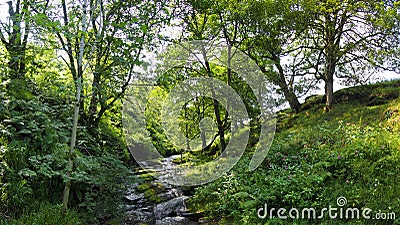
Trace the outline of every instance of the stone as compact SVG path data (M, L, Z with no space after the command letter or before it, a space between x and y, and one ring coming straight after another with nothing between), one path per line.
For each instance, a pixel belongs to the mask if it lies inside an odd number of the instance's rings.
M131 192L133 193L129 193L131 194L125 196L125 199L129 200L127 201L132 201L134 202L139 200L143 198L144 198L144 194L142 193L138 194Z
M189 219L184 217L176 216L178 217L166 217L160 220L156 220L156 225L190 225L197 224L195 223Z
M154 212L156 220L157 219L161 219L165 217L167 217L173 214L178 214L182 212L186 211L186 207L184 201L189 198L186 196L181 196L176 198L175 198L165 202L161 203L156 206Z

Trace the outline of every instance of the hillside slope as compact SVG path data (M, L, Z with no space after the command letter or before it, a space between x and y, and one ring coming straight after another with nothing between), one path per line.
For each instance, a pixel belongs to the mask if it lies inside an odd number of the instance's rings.
M217 181L197 188L195 196L190 204L192 208L202 212L219 224L317 224L399 224L400 210L400 92L400 80L371 85L348 88L335 92L336 104L331 112L323 113L323 96L315 96L308 98L299 114L293 115L284 110L279 113L276 136L267 156L261 167L252 172L247 169L252 155L252 148L247 152L234 169ZM300 210L299 219L284 219L276 218L277 214L273 211L274 219L268 213L266 218L258 218L257 211L266 205L270 208L283 208L289 211L292 207ZM321 219L302 218L301 209L312 207L316 208L317 218L321 214L320 210L330 206L338 208L338 214L342 208L343 213L338 215L336 219L331 218L326 211ZM356 208L360 211L359 219L352 218L350 214L346 217L347 208ZM369 214L371 219L362 218L361 211L368 208L372 210ZM338 201L346 199L346 204L341 207L338 206Z

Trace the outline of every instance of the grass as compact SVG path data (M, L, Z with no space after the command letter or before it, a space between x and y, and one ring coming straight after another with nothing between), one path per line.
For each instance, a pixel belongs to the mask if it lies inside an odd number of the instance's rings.
M400 206L400 99L400 81L393 81L365 86L343 89L335 93L336 101L332 111L323 113L323 96L314 96L307 99L300 114L292 114L287 110L279 111L276 135L267 157L256 171L248 171L248 165L252 155L252 148L250 148L234 169L216 181L197 188L193 200L189 203L193 209L203 213L211 219L218 219L220 224L316 224L385 224L399 224ZM368 208L385 212L396 212L397 220L348 220L342 219L302 220L282 220L277 218L261 220L257 216L256 210L266 203L272 207L289 209L293 207L314 207L318 208L336 205L336 199L341 196L347 197L349 207Z
M64 216L61 215L61 205L52 205L48 203L42 202L37 209L33 208L32 207L31 211L14 220L10 220L0 219L0 224L3 225L50 225L59 224L78 225L83 224L79 218L79 214L72 210L68 210Z

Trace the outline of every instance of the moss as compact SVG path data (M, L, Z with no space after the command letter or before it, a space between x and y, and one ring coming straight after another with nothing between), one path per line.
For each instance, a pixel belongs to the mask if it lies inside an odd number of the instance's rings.
M145 183L138 185L138 187L136 189L140 192L144 193L146 191L151 188L149 184Z
M322 95L313 95L306 98L304 103L302 104L301 109L303 111L313 108L315 106L316 106L320 105L324 103L324 96Z
M149 189L144 192L144 196L149 199L152 197L154 197L156 195L156 191L152 189Z
M158 203L162 202L166 200L166 198L158 194L165 192L165 188L163 184L159 182L153 182L151 183L144 183L137 186L139 187L136 188L139 192L144 193L145 198L153 202Z
M142 173L144 174L140 174L139 177L141 179L145 181L151 181L155 180L155 173Z
M167 200L166 198L158 195L150 195L148 198L149 200L155 203L159 203L163 202Z

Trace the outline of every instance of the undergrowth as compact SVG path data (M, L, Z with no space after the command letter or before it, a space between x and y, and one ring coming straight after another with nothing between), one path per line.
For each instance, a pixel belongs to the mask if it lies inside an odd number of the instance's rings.
M358 99L349 99L334 106L334 110L323 114L321 101L315 101L300 113L295 116L282 111L279 116L278 131L267 156L262 165L254 171L249 171L248 167L252 154L253 148L249 148L244 156L232 170L216 181L197 188L194 197L189 204L192 209L203 213L210 219L218 220L220 224L332 224L400 224L399 216L400 202L400 156L399 115L400 103L398 99L383 99L384 104L370 105L372 93L392 93L394 86L399 94L398 86L386 83L369 87L375 89L367 93L368 97ZM341 197L345 197L347 202L344 208L372 209L371 217L375 217L377 212L393 216L393 211L398 219L382 220L366 220L360 215L359 219L331 218L326 214L322 219L279 219L275 210L273 217L259 218L256 212L267 204L268 209L286 208L286 213L292 208L315 208L319 217L321 208L338 207L336 200ZM353 88L349 90L353 96L364 93L356 93ZM341 95L345 96L346 90L342 90ZM386 95L380 94L379 98Z

